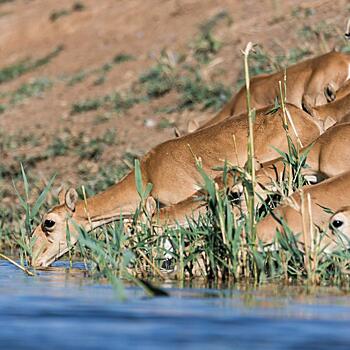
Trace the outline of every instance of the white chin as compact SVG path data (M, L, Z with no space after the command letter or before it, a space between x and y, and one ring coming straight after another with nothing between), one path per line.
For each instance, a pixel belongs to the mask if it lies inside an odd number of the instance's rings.
M62 256L69 250L67 246L64 250L62 250L57 254L48 258L42 263L41 264L42 267L49 267L53 262L57 260Z

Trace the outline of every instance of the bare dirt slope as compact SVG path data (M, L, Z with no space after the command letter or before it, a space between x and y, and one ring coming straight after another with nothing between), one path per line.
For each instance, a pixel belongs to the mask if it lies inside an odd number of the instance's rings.
M256 71L274 68L279 61L282 65L305 57L312 56L344 44L341 38L350 9L348 1L250 0L117 0L48 1L44 0L2 0L0 4L0 186L1 204L5 206L13 202L12 178L18 179L21 160L27 172L40 187L53 173L57 173L56 186L63 181L78 186L84 183L98 191L117 179L126 169L125 163L130 164L134 155L142 155L153 146L173 136L173 126L185 131L189 119L203 121L214 114L213 108L204 109L209 98L217 95L217 101L211 101L210 105L219 106L228 96L218 92L205 92L205 86L222 85L234 93L241 73L241 50L249 40L263 47L264 56L254 59ZM200 26L214 18L219 19L210 32L211 37L204 39ZM184 91L197 100L176 110ZM163 72L160 79L140 78L153 67ZM190 89L181 78L191 73ZM154 94L149 82L158 86ZM201 79L195 78L194 71Z

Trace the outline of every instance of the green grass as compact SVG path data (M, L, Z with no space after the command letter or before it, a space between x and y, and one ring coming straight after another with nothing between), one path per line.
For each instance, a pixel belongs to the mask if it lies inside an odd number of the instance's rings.
M76 146L75 150L81 159L91 159L98 160L101 156L106 146L110 146L117 143L115 130L108 130L105 134L100 137L88 139L82 143L80 139L75 141Z
M141 74L136 82L132 82L130 89L110 93L102 97L88 99L76 102L71 106L71 114L79 114L102 109L122 113L140 103L146 103L155 99L160 99L171 93L177 96L176 107L172 104L162 107L162 111L173 112L200 107L201 110L209 108L217 110L227 101L230 95L230 89L222 84L214 81L208 83L201 77L200 66L208 62L218 53L219 48L213 36L212 32L220 22L225 21L230 24L231 20L226 12L222 11L201 25L199 34L191 45L192 51L191 53L197 62L186 63L186 55L182 54L169 53L164 50L158 59L157 63ZM108 62L98 69L70 78L74 83L93 73L99 74L92 85L97 86L104 84L107 78L107 73L111 71L114 65L135 59L131 54L120 53ZM161 110L156 108L155 113Z
M49 90L52 86L54 82L50 79L45 77L39 77L41 78L32 79L27 82L23 84L15 90L11 92L7 92L2 94L1 98L4 99L4 103L0 104L0 114L1 114L17 105L22 103L26 100L33 97L42 98L44 95L45 91Z
M72 11L78 11L76 12L82 11L86 9L86 6L84 5L85 4L79 1L77 1L73 4L72 9Z
M40 145L40 140L31 133L27 133L24 129L14 134L7 134L6 131L2 130L1 132L0 130L0 144L1 150L5 151L6 152L11 152L11 151L21 147L22 146L30 145L31 146L36 146Z
M160 59L160 62L140 77L139 81L146 94L148 99L155 99L160 98L172 92L176 92L178 98L175 106L170 105L166 107L162 107L161 111L172 112L188 109L193 109L197 107L203 110L209 108L217 110L227 101L231 94L230 89L222 84L214 82L210 83L203 80L198 66L194 66L186 64L173 67L166 62L168 61Z
M55 137L53 141L48 147L45 153L45 156L49 158L66 155L70 149L70 146L66 138L59 137Z
M111 61L104 64L99 68L92 71L91 73L97 73L98 75L93 84L96 86L101 85L106 81L108 73L113 69L115 65L118 65L128 61L136 59L134 57L134 56L128 54L122 53L120 53L115 56Z
M67 16L71 13L69 10L63 9L61 10L53 11L50 15L50 21L54 22L58 20L58 19L62 17Z
M158 98L168 93L173 89L175 82L171 67L170 67L165 64L160 63L151 68L150 70L141 75L139 79L139 83L145 87L146 93L149 98Z
M20 227L20 235L14 239L17 244L19 248L21 265L28 265L31 257L32 257L32 250L34 242L33 238L30 236L33 230L36 217L40 209L43 204L50 189L54 180L53 176L41 192L34 203L30 203L31 192L28 179L23 166L21 165L21 173L23 181L23 193L21 194L14 183L14 189L17 195L20 204L25 215L24 218L24 223Z
M176 88L180 96L179 102L176 108L178 110L188 109L192 109L198 105L202 109L213 108L211 109L217 110L226 102L227 102L231 95L230 89L223 85L218 83L210 84L205 83L198 72L195 72L192 76L180 78L177 83L177 87Z
M100 159L104 151L107 146L115 145L117 143L115 130L107 130L105 134L100 137L89 139L85 141L83 137L79 137L73 142L75 151L78 156L82 159L94 160L96 161Z
M130 167L126 164L132 165L134 160L137 157L133 154L125 153L123 157L123 162L121 163L116 161L114 162L109 162L103 165L100 165L96 174L91 174L91 170L83 165L85 164L80 164L79 169L79 175L86 186L85 187L88 196L94 195L106 189L114 184L118 181L130 171Z
M38 97L42 96L44 91L52 87L52 82L47 78L39 78L29 83L26 83L22 85L16 90L12 93L11 92L10 103L13 104L17 104L21 102L25 99L32 97Z
M80 133L78 136L74 136L69 133L66 133L60 136L55 137L52 143L48 147L45 152L42 153L40 160L62 156L75 154L78 155L81 160L87 159L90 160L99 160L107 146L112 146L117 144L117 135L115 129L108 129L104 134L100 136L95 138L91 138L87 137L84 133ZM28 158L25 162L28 163Z
M43 57L36 60L33 60L29 58L25 59L1 69L0 70L0 84L13 80L26 73L34 70L40 67L49 63L53 59L59 55L63 49L63 46L59 46L47 55Z
M202 64L206 64L218 53L222 46L222 43L217 39L213 33L214 29L220 22L224 20L230 25L232 24L232 19L226 11L221 11L200 26L200 31L193 42L190 45L194 52L194 56L197 61Z
M72 9L64 9L56 10L51 13L49 17L50 21L54 22L61 18L62 17L68 16L75 12L79 12L84 10L86 9L84 4L80 2L75 2L71 8Z
M68 78L64 78L65 80L67 79L67 86L73 86L84 81L90 76L97 75L97 77L92 84L95 86L102 85L106 81L108 74L115 66L131 60L135 60L134 56L125 53L121 53L116 55L113 59L106 63L105 63L100 67L88 70L84 68L75 74Z
M103 106L103 101L100 99L94 98L96 99L88 99L78 102L77 102L72 105L71 112L72 115L92 111L98 110L99 108Z
M161 129L172 128L176 125L175 124L167 119L164 118L160 120L157 126L157 127Z
M104 96L96 98L91 98L73 103L71 110L72 115L80 114L101 109L123 113L139 103L145 103L151 100L162 98L171 92L176 93L177 97L176 106L170 105L162 108L163 111L172 112L199 107L201 110L209 108L216 110L220 108L229 98L231 94L229 88L222 84L214 82L210 83L204 81L198 68L186 65L176 68L172 67L161 59L161 62L152 67L141 75L138 80L137 84L127 91L113 92ZM94 84L97 85L102 84L105 80L105 76L101 76L101 81L97 80Z
M117 54L113 59L113 63L118 64L120 64L128 61L136 59L135 58L135 57L131 55L123 53L119 53L121 54Z
M136 104L144 100L140 97L136 97L130 94L124 96L117 92L110 94L106 95L100 98L89 99L74 103L71 108L71 115L79 114L91 111L95 111L103 108L116 111L116 112L120 112L128 110Z
M30 70L30 65L29 60L26 59L14 64L1 69L0 72L0 84L14 79Z
M82 70L80 71L69 78L67 84L69 86L73 86L79 83L84 81L87 77L87 72L86 74L85 70Z
M144 98L135 96L131 93L126 93L128 94L123 95L120 93L116 92L114 93L106 96L105 99L105 103L110 106L111 106L114 111L118 112L122 112L127 110L133 107L134 105L144 101Z

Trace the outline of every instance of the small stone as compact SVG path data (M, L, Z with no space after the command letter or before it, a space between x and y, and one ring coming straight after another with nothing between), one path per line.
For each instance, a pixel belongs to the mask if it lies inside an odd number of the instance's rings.
M153 119L145 119L144 124L146 127L150 128L154 128L157 124L155 120Z

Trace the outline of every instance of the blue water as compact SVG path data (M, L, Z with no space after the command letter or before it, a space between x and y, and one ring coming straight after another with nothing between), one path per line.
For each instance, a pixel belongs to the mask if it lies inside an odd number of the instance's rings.
M37 277L28 277L4 261L0 261L0 349L163 349L250 349L315 349L350 350L350 296L334 289L317 289L307 293L305 289L292 287L265 286L258 289L235 288L219 290L212 289L163 287L170 293L170 297L147 298L141 289L132 286L126 289L127 301L120 301L110 286L99 284L88 278L78 269L68 273L62 268L62 264L57 264L55 269L40 272Z

